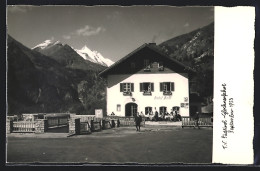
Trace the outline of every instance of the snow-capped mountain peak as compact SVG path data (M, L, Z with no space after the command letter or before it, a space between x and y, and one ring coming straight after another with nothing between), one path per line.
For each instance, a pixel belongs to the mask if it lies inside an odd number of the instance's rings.
M32 49L41 48L39 49L44 49L53 45L58 45L59 44L64 45L59 41L55 41L55 42L52 40L45 40L45 41L39 44L32 48Z
M108 67L114 63L114 62L109 59L103 57L102 54L96 51L94 51L90 50L86 45L84 46L80 50L76 49L75 50L78 54L86 60L88 60L92 62L100 64L104 66L107 66Z
M48 46L53 43L52 40L45 40L45 41L39 44L32 48L33 49L38 48L38 47L42 49L46 48Z
M86 60L87 60L94 63L100 64L104 66L108 67L114 63L114 62L109 59L103 57L102 54L96 51L93 51L90 49L85 45L79 50L74 48L70 46L77 54ZM57 47L59 48L65 46L65 44L63 44L59 41L49 40L45 40L45 41L39 44L32 48L33 50L37 50L42 52L43 51L48 50L52 48L56 49Z

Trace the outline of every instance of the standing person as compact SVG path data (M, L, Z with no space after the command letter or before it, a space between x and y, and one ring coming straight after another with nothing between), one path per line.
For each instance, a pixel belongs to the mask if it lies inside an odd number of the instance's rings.
M149 111L149 120L152 121L153 117L153 111L151 111L153 110Z
M173 112L173 121L177 121L177 111L176 108Z
M170 120L172 120L173 122L174 118L174 114L173 109L171 109L170 116Z
M198 129L200 129L198 121L199 121L199 112L196 112L194 120L195 120L195 122L194 129L197 125Z
M142 117L138 114L140 113L138 111L137 114L135 117L136 127L136 131L139 131L140 133L140 125L142 121Z
M158 121L158 115L159 115L157 110L156 109L155 107L155 117L154 115L155 121Z

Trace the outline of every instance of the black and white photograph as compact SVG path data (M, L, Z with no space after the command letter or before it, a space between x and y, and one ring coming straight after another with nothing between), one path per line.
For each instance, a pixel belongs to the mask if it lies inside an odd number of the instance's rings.
M180 7L168 6L55 6L10 5L6 7L7 15L7 105L6 128L6 164L18 164L22 163L33 164L37 163L48 164L60 163L67 164L145 164L211 164L213 160L213 124L215 120L213 107L215 102L214 94L214 65L215 19L213 6L186 6ZM222 89L229 90L229 85L223 84ZM229 105L233 104L229 97ZM234 97L234 105L238 101ZM236 118L232 118L236 126ZM226 145L222 143L222 148Z

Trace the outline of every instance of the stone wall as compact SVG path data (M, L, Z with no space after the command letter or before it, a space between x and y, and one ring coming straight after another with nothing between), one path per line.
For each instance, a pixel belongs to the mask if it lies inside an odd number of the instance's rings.
M36 119L35 122L35 133L43 133L47 131L48 125L47 120L45 119Z
M80 134L80 118L70 118L69 123L69 134Z

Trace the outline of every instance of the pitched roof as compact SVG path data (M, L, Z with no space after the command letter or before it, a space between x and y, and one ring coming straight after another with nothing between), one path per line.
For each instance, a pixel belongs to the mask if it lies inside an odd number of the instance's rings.
M106 74L112 69L116 67L122 63L124 61L132 56L139 51L147 47L148 48L158 53L162 56L170 60L183 67L189 71L194 72L195 74L195 70L194 70L188 66L170 57L161 50L160 47L159 47L154 43L146 43L144 44L133 51L127 55L116 62L108 68L107 68L103 71L99 73L99 76L104 76Z

